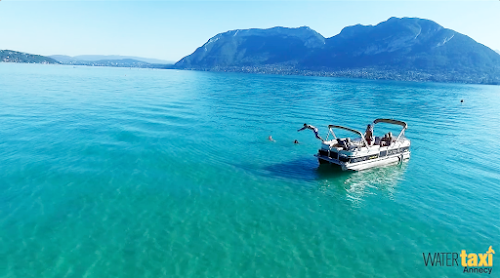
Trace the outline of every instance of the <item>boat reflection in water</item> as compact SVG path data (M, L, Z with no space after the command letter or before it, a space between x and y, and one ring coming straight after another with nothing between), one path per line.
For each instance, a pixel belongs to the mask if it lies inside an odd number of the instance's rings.
M340 169L332 171L332 168L327 165L322 165L317 168L317 173L321 183L319 190L329 195L345 194L347 199L357 203L361 202L366 195L382 195L387 197L393 199L398 183L404 178L404 174L408 166L407 162L396 165L391 165L375 168L369 170L356 172L345 172Z

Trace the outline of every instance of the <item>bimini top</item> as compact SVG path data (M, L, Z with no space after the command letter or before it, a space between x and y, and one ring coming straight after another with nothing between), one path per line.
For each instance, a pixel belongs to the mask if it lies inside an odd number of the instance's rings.
M341 126L333 125L329 125L328 127L330 131L336 140L337 138L335 134L332 129L332 128L336 128L346 130L354 133L359 135L361 139L362 143L363 141L364 146L368 146L368 144L365 139L363 133L360 132L360 131L345 127Z
M407 129L407 124L405 122L397 120L389 119L377 119L372 122L375 124L379 123L381 122L386 123L399 125L403 127L405 129Z
M329 129L334 128L342 129L345 130L358 134L362 137L363 137L363 133L360 132L360 131L345 127L341 126L333 125L329 125L328 127Z

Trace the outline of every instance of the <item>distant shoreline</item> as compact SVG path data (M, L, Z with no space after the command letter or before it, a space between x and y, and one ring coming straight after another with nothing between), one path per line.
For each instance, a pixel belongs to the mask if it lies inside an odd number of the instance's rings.
M151 64L151 66L132 66L110 65L103 65L67 64L61 63L57 64L51 63L40 63L8 62L0 61L0 63L25 64L57 65L68 66L95 67L124 68L153 69L168 69L197 71L220 72L246 73L257 74L301 76L329 77L374 80L417 82L431 82L442 83L465 84L488 85L500 85L500 77L495 80L491 80L486 77L478 75L467 75L456 72L446 72L432 73L416 70L377 69L369 69L319 70L295 69L291 67L270 66L256 67L251 66L243 67L225 67L203 68L183 68L172 65Z
M257 74L293 75L302 76L332 77L345 78L350 78L374 80L391 80L398 81L421 82L453 83L458 84L498 85L500 85L500 77L493 80L486 76L479 75L468 75L457 72L426 72L418 70L377 69L372 68L331 70L331 69L318 70L298 69L287 67L272 67L267 66L263 67L228 67L206 68L177 68L177 69L201 71L226 72L252 73Z

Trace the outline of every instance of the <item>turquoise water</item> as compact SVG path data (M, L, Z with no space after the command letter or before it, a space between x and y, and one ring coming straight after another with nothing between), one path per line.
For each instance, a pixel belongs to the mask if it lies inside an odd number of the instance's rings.
M499 276L500 228L500 127L500 87L451 84L421 83L163 70L36 65L0 63L0 271L0 277L455 277L464 275L462 267L425 267L422 252L485 252L491 244L497 252L491 277ZM408 121L407 137L412 140L412 158L405 164L352 173L319 166L314 155L320 144L310 131L295 132L305 122L317 126L324 136L327 124L342 124L361 130L378 116ZM267 141L270 134L277 142Z

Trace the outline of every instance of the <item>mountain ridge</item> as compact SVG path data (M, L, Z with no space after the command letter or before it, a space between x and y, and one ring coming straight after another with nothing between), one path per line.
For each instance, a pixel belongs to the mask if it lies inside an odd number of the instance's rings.
M0 50L0 62L25 63L55 64L72 65L95 66L120 67L152 68L161 69L167 69L172 68L172 64L166 64L150 63L138 60L130 59L125 56L111 55L106 56L94 55L88 55L80 56L88 60L73 60L73 57L61 55L54 55L50 57L32 54L9 50ZM110 59L92 60L98 58L108 58ZM142 58L146 60L150 58ZM160 59L155 61L161 61Z
M279 27L260 29L233 30L218 34L210 39L191 54L181 59L175 64L175 68L200 70L253 72L266 73L354 77L378 79L388 79L493 84L500 84L500 55L494 51L467 36L442 26L430 20L417 18L399 18L393 17L376 25L359 25L347 26L337 35L327 38L308 27L289 28Z

